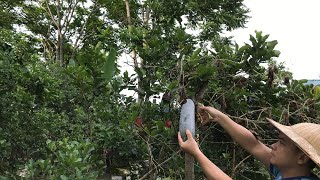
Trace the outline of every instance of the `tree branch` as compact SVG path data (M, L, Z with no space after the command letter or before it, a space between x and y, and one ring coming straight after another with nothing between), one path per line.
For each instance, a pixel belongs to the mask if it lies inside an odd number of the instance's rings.
M96 6L96 2L93 7L91 12L89 14L87 18L83 24L80 31L78 36L75 41L74 46L74 48L72 52L71 59L73 59L75 55L75 53L77 50L79 46L79 44L78 44L84 31L86 26L87 26L89 19L94 11L97 9L94 9L98 6ZM86 35L82 40L84 41L86 37Z
M73 7L71 8L72 5L72 3L70 3L69 7L71 10L69 9L68 13L62 25L62 28L65 28L65 30L63 34L65 34L68 30L69 24L72 18L72 16L76 7L79 2L79 0L76 0L76 1Z
M145 179L155 170L170 160L177 154L180 153L181 150L176 151L172 156L171 156L167 159L162 162L156 166L148 172L141 178L138 180L142 180Z
M57 21L55 19L52 14L51 10L47 1L45 1L45 3L47 7L47 10L44 6L44 9L49 15L51 19L57 28L59 28L58 25Z

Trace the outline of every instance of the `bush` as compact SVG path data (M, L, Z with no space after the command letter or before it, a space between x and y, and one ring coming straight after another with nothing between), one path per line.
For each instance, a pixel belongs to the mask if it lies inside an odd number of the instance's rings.
M47 155L48 159L40 159L35 161L30 159L26 166L25 176L28 178L55 179L94 179L98 176L98 172L94 170L93 164L96 164L96 159L93 158L92 153L95 149L94 145L89 140L83 141L71 141L66 138L61 141L55 141L47 140L47 146L51 152Z

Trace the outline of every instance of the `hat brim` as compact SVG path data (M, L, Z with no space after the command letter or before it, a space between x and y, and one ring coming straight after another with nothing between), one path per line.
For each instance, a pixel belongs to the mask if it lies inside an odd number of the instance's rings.
M299 135L294 132L290 126L286 126L279 123L269 118L267 118L268 121L281 132L287 136L287 137L293 141L295 145L305 153L311 160L315 162L318 167L320 167L320 158L316 150L309 142Z

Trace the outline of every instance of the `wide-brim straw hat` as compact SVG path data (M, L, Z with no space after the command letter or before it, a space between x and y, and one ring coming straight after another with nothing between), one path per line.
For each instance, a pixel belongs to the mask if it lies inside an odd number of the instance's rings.
M311 160L315 162L318 167L320 167L320 126L319 124L309 123L301 123L290 126L286 126L279 123L271 119L267 118L268 121L280 131L292 140L298 148L300 148Z

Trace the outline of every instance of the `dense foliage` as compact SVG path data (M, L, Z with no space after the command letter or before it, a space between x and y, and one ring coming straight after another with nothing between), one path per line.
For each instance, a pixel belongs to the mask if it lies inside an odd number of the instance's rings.
M160 177L175 179L184 179L184 158L178 147L176 135L178 127L180 102L188 96L198 102L217 107L229 115L237 122L257 133L261 140L271 144L273 140L273 133L265 120L266 116L287 124L292 124L300 122L319 122L320 111L320 92L318 88L293 79L291 73L286 71L284 66L274 60L281 54L276 49L277 41L271 41L260 31L250 36L250 43L240 47L232 42L229 37L221 36L222 32L242 27L247 19L247 10L241 1L230 0L213 2L193 0L184 1L176 0L171 1L107 0L88 1L84 0L56 1L47 0L37 1L16 1L3 0L0 5L1 24L0 37L0 178L61 179L97 179L112 174L130 175L134 179L153 179ZM228 135L215 123L204 126L198 125L197 130L200 147L210 159L235 179L265 179L269 176L262 166L230 139ZM131 54L134 74L122 71L117 61L122 54ZM196 163L196 178L203 179L203 173ZM129 89L137 93L138 99L122 92ZM196 33L190 33L190 29L194 29Z

